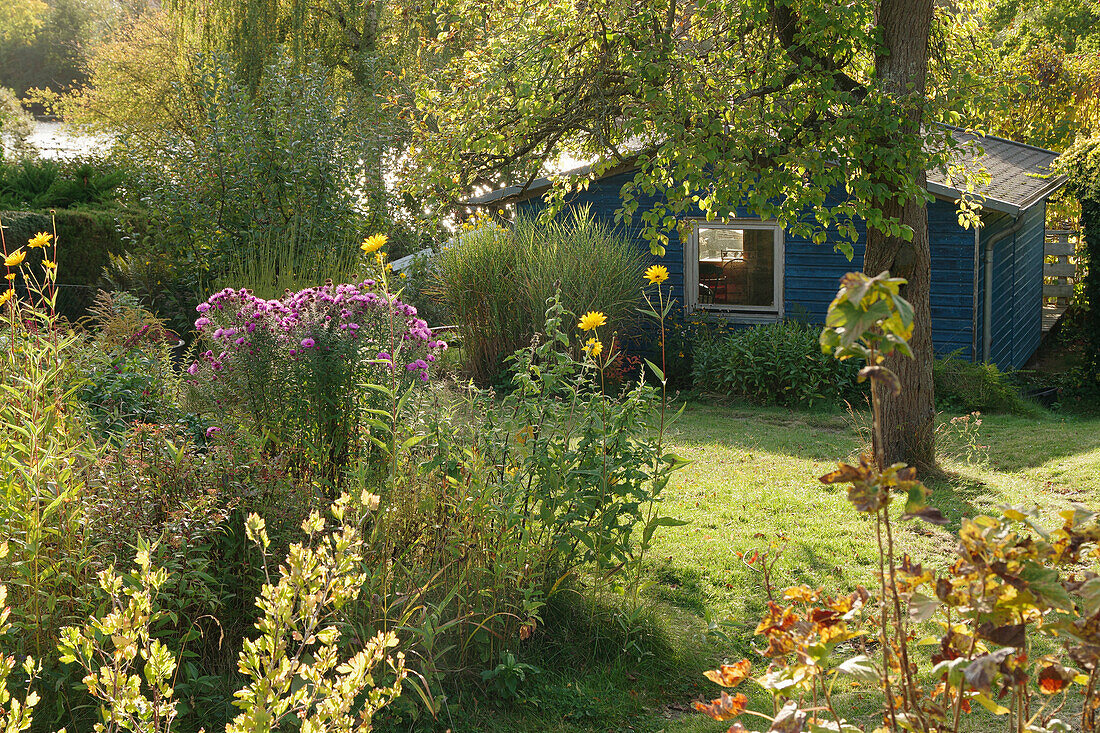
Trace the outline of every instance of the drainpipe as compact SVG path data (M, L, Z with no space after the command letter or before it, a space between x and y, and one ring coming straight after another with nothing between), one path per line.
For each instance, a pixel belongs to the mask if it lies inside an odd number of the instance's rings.
M992 336L992 318L993 302L992 297L993 275L993 255L995 245L1004 239L1019 232L1024 224L1024 220L1021 212L1015 218L1013 225L1006 230L999 232L988 239L985 246L984 294L983 343L982 347L983 362L988 363L990 359Z
M979 275L981 248L980 240L981 225L974 226L973 272L972 320L972 362L978 363L979 335L978 328L979 324L979 307L978 303L979 291Z

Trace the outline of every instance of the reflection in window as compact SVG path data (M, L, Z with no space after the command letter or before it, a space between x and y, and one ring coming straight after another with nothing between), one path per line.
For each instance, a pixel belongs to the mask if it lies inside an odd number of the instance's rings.
M776 305L775 289L775 233L773 229L758 229L710 228L701 226L698 230L698 270L699 276L698 303L708 305L772 307Z

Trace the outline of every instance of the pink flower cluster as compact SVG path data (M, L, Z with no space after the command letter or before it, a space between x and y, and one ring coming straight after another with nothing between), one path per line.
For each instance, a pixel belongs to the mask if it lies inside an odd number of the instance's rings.
M302 359L309 355L328 354L357 361L361 352L368 363L388 363L388 369L393 369L392 351L413 357L404 367L423 381L429 380L429 366L448 345L434 337L426 322L417 317L417 309L390 295L373 291L376 281L366 280L357 284L328 284L285 295L281 300L267 300L256 297L248 289L235 290L227 287L196 307L199 315L194 327L214 345L186 370L195 377L206 364L216 382L218 372L232 370L239 361L268 355L271 348L293 359Z

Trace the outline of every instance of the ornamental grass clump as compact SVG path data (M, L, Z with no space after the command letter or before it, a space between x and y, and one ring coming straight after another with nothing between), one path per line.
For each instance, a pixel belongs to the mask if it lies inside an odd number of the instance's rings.
M417 310L390 292L384 278L352 284L327 284L284 295L281 299L265 300L244 289L219 291L197 307L200 317L194 322L205 347L188 369L191 384L216 412L236 411L265 442L306 449L324 464L338 470L359 447L361 419L372 406L372 391L356 389L361 382L397 385L429 382L431 365L448 346L434 337L426 322L417 317Z
M597 219L584 207L549 223L522 213L509 229L481 220L450 242L434 261L433 295L443 304L462 341L462 352L469 375L482 386L509 381L507 359L517 350L526 347L542 327L547 302L556 295L575 312L602 312L614 323L621 339L636 333L641 299L638 285L645 265L643 256L624 232Z

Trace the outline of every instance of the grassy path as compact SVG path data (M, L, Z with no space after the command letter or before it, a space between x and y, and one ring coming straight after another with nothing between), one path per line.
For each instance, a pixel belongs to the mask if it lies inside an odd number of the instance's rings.
M685 710L684 704L697 694L716 692L699 674L708 664L725 659L754 658L751 634L765 605L760 579L736 554L765 546L771 538L786 537L776 585L800 583L841 591L872 582L875 557L870 523L850 508L844 488L822 485L816 478L834 468L838 460L854 458L862 443L856 419L844 414L793 413L781 410L692 404L674 428L671 441L680 454L693 462L670 484L663 512L692 523L659 534L651 559L654 624L663 630L662 639L643 648L659 650L648 657L599 663L582 654L547 667L526 702L493 713L493 724L475 729L507 731L662 731L680 733L725 730L725 726ZM1073 502L1100 505L1100 420L1049 415L1038 418L984 416L977 439L966 435L961 422L944 421L938 441L943 474L929 480L933 502L950 519L946 528L906 522L897 533L900 547L921 562L943 567L955 549L953 536L962 518L996 511L1002 505L1039 504L1049 516ZM854 690L845 701L856 716L873 700ZM704 638L707 621L720 622L725 638Z

